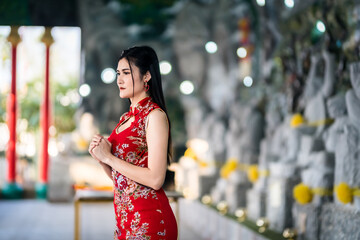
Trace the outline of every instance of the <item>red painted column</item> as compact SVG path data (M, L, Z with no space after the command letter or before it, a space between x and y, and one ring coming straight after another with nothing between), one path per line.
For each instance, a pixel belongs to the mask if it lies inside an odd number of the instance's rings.
M43 183L47 183L48 179L48 165L49 157L48 152L49 130L49 54L50 46L46 46L46 55L45 72L44 97L42 105L41 114L41 118L42 140L42 150L41 155L42 159L42 163L40 175L40 181Z
M7 39L11 43L12 47L12 67L11 69L12 73L11 86L11 90L7 100L7 122L9 130L9 139L8 146L6 154L7 162L7 182L2 190L2 195L6 198L20 198L22 194L22 189L17 185L15 180L16 178L16 133L17 111L16 86L16 75L17 53L17 45L22 41L18 33L18 26L12 26L11 31Z
M40 185L39 183L36 190L38 197L42 198L46 198L47 191L48 175L49 156L48 151L49 134L50 114L50 82L49 78L50 70L50 46L54 41L51 34L51 27L46 27L43 35L41 41L45 44L46 48L45 69L44 96L41 108L40 122L41 126L41 131L42 137L41 135L42 143L40 165L39 164L40 170Z
M12 70L11 91L8 97L7 106L7 115L8 119L7 119L10 137L7 152L7 158L8 163L7 182L11 183L15 182L16 168L16 130L17 110L16 87L16 62L17 44L12 44Z

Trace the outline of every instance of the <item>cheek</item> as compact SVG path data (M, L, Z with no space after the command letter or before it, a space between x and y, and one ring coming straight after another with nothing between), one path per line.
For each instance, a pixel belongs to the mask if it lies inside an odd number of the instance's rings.
M132 89L133 89L133 82L131 78L126 82L127 88Z

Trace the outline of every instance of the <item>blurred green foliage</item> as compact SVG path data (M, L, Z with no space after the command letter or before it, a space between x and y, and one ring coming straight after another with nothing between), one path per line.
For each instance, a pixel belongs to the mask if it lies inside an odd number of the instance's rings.
M58 133L70 132L74 130L76 126L74 116L78 107L80 102L75 103L71 102L68 106L64 106L60 103L59 98L61 97L68 96L74 94L78 94L77 91L78 83L78 79L73 78L65 85L55 81L54 82L51 87L52 91L53 101L54 113L53 111L54 120L54 124L56 128Z
M146 31L142 33L142 37L147 38L156 37L162 33L166 28L169 20L172 16L164 11L166 8L170 8L177 0L118 0L123 6L121 16L122 20L127 24L135 24L144 25L149 27Z
M79 103L70 102L68 106L64 106L60 103L60 99L67 96L77 94L77 79L71 78L66 85L62 84L57 81L52 81L50 84L51 93L50 94L51 101L50 108L50 124L53 124L56 128L58 133L70 132L74 130L76 126L75 123L74 116ZM27 82L25 87L18 91L17 96L19 116L17 117L28 120L28 131L35 132L40 128L40 107L42 103L43 95L43 79L37 78ZM6 101L9 91L4 93L0 93L0 122L5 122L6 106Z
M27 119L28 123L28 131L36 131L39 127L40 111L41 95L42 97L41 90L41 79L35 79L32 81L27 83L25 89L21 92L23 93L18 95L18 105L20 109L20 115L17 117Z

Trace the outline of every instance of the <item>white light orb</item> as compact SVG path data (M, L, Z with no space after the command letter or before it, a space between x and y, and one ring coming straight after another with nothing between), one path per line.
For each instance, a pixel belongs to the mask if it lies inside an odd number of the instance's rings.
M57 134L57 130L55 126L53 125L52 124L49 128L49 135L51 136L55 136Z
M70 98L72 103L76 104L80 101L80 97L79 93L75 90L72 90L67 93L67 94Z
M262 7L263 6L265 6L265 2L266 4L265 0L256 0L257 4Z
M237 55L241 58L245 58L247 55L247 50L243 47L241 47L237 49Z
M29 157L34 157L36 153L36 148L35 144L28 144L26 148L26 152L25 154Z
M49 138L48 153L49 155L53 157L56 157L58 155L58 151L57 144L55 139L51 138L50 140Z
M293 8L294 6L294 0L284 0L284 2L285 6L289 8Z
M65 150L66 146L65 143L60 141L60 143L59 141L57 146L58 146L59 153L60 152L66 151Z
M318 22L317 20L316 26L317 30L322 33L324 33L326 30L326 28L323 22L319 20Z
M62 96L60 99L60 104L65 107L70 105L71 101L70 97L66 96Z
M172 69L172 67L170 63L166 61L161 61L160 64L160 71L162 75L166 75L170 73Z
M89 85L87 84L82 84L79 88L79 93L82 97L86 97L91 93L91 89Z
M253 79L249 76L246 76L243 81L243 84L247 87L251 87L253 83Z
M212 54L216 52L217 50L217 44L215 42L211 41L210 41L206 43L205 48L208 53Z
M107 68L103 70L101 74L101 78L104 83L109 84L113 82L116 78L116 73L114 69L110 68Z
M192 82L188 80L183 81L180 85L180 89L181 93L186 94L184 95L188 95L191 94L194 90L194 86Z

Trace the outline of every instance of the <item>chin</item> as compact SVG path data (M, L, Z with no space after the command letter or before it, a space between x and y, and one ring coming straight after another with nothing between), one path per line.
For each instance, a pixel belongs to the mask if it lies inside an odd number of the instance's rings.
M125 94L120 92L119 94L120 98L129 98L131 97L127 95L129 94Z

